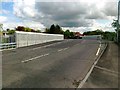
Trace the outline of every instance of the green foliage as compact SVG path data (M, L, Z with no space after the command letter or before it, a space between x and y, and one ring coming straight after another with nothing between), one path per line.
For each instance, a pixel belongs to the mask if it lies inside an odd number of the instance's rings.
M113 20L112 24L111 24L114 29L115 27L115 31L117 31L117 29L120 31L120 24L119 24L118 20ZM119 28L119 29L118 29L118 28Z
M54 34L55 30L56 29L54 23L52 26L51 24L50 31L49 33L51 34Z
M45 31L45 33L50 33L50 29L46 28Z
M15 28L16 31L25 31L25 27L21 26L17 26L19 27Z
M70 37L73 38L74 38L75 34L74 32L70 32Z
M74 32L70 32L70 30L66 30L64 33L64 37L67 38L71 38L72 40L75 36L75 33Z
M37 33L41 33L41 31L40 30L36 30Z
M20 31L31 32L40 32L38 33L42 32L39 30L35 30L28 27L21 26L17 26L19 27L15 28L16 31Z
M70 36L70 31L68 30L67 29L64 33L64 37L67 38L71 37Z
M10 35L14 34L15 32L15 30L13 30L7 29L7 34Z
M110 32L106 31L104 32L101 30L98 29L94 31L89 31L82 33L85 35L102 35L103 39L113 41L116 35L116 33L114 32Z
M115 32L110 32L106 31L105 33L104 31L103 38L103 39L110 40L110 41L114 41L116 34Z
M118 20L113 20L112 24L111 24L113 28L117 28L118 24Z
M45 31L45 33L56 34L63 34L64 33L62 29L59 25L53 25L55 24L51 25L50 29L46 28Z
M102 35L104 32L102 30L98 29L94 31L89 31L82 33L85 35Z
M24 27L24 28L26 32L31 32L32 28L31 30L29 27Z
M120 42L120 25L118 21L119 20L113 20L112 24L111 24L113 28L115 28L116 33L115 37L115 41L117 41L117 36L118 38L118 42ZM118 32L118 37L117 35Z

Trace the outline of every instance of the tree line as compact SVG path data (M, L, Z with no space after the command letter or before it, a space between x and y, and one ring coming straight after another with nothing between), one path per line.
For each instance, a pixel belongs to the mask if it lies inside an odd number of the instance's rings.
M44 32L42 33L55 34L60 34L64 35L64 38L69 39L79 38L79 36L75 36L77 35L75 34L79 32L73 32L67 29L68 30L63 31L61 27L57 24L57 25L52 24L50 27L51 28L46 28ZM105 31L98 29L97 30L84 32L83 35L102 35L102 38L108 40L112 40L112 42L115 38L116 40L116 33L115 32L111 32L107 31L103 32ZM7 29L7 34L10 35L15 33L15 31L21 31L30 32L34 32L41 33L41 30L35 30L28 27L20 26L18 26L14 29ZM118 23L118 21L117 20L113 20L113 23L111 24L114 29L115 27L115 31L117 32L117 29L118 27L119 31L119 36L120 34L120 26ZM118 24L119 26L119 29L118 26Z
M102 37L102 39L113 41L115 40L116 33L114 32L104 31L100 29L98 29L94 31L88 31L83 33L83 35L101 35Z

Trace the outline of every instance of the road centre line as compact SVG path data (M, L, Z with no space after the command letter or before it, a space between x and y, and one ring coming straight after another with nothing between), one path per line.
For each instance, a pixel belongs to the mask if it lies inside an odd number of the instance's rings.
M33 58L28 59L20 62L25 63L27 63L25 62L31 61L35 59L36 59L47 56L50 54L48 53L46 54L42 54L44 55L37 56Z
M70 41L72 40L67 40L65 41L59 42L47 45L43 46L30 49L29 48L30 52L32 50L41 49L39 48L44 48L55 45L66 42Z
M59 42L57 43L51 44L39 47L34 48L32 49L28 49L31 50L29 51L34 50L47 47L58 44L62 43L63 42Z
M58 52L63 51L68 49L69 47L61 49L59 49Z

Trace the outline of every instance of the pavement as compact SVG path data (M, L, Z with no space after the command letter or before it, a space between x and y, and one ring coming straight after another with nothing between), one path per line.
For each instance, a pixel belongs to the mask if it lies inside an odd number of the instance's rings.
M118 59L120 58L120 54L119 53L120 49L118 45L113 42L109 42L108 45L108 46L104 53L94 68L91 74L86 82L82 88L109 88L109 90L119 90L120 88L120 86L118 82L119 82L118 79L119 81L118 76L119 78L118 73L119 73L118 69L119 65L118 63L119 63Z
M74 40L70 39L72 40L65 40L58 42L54 42L40 45L36 45L28 47L20 48L12 50L8 50L2 51L2 84L3 88L75 88L74 80L75 81L82 80L85 76L91 67L95 60L98 56L100 51L98 53L98 49L100 45L100 41L98 40L79 40L81 39ZM101 44L102 47L105 44ZM98 54L98 55L96 54L97 52Z

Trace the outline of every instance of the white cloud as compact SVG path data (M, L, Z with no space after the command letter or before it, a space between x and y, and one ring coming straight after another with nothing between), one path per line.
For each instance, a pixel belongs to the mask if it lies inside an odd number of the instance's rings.
M42 27L43 29L46 25L48 27L52 24L58 24L63 27L67 27L71 30L74 31L78 31L83 32L89 30L94 30L98 28L101 28L105 30L113 30L110 24L112 23L112 20L116 18L117 14L117 0L65 0L67 1L63 0L13 0L14 2L14 9L13 7L14 13L15 15L21 18L23 18L23 20L29 20L29 23L28 21L24 21L23 25L28 26L30 26L36 28ZM98 23L97 20L107 20L110 22L105 24ZM11 26L9 22L6 26L6 27L15 26L15 22L14 21L12 25ZM4 19L3 21L5 21ZM48 3L45 3L46 2Z
M13 29L18 26L24 26L24 24L20 22L19 23L15 22L5 22L7 23L3 23L3 29L5 30L9 28L9 29Z
M3 16L0 16L0 23L3 23L7 21L7 17Z
M10 11L2 9L0 10L0 14L9 14L10 12Z
M33 22L32 20L32 22L28 21L23 21L25 22L9 22L3 23L3 29L6 30L7 28L14 29L18 26L22 26L32 28L32 29L44 31L45 27L45 25L44 27L41 23L37 22Z
M27 18L27 17L34 17L36 13L36 10L35 10L35 0L18 0L18 1L14 2L14 7L13 8L14 9L14 13L16 16L18 16L18 17L22 17L23 19L24 17ZM25 17L26 16L26 17Z

